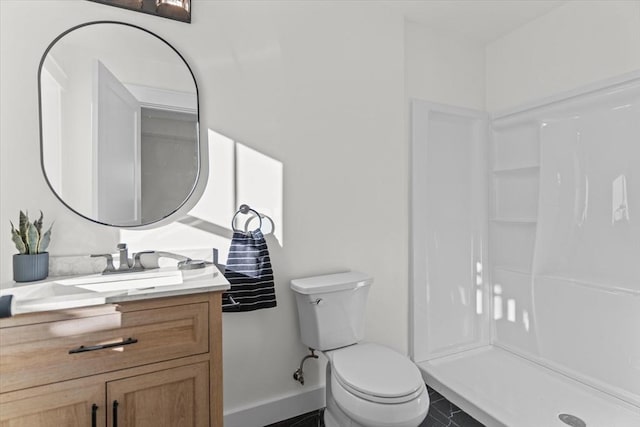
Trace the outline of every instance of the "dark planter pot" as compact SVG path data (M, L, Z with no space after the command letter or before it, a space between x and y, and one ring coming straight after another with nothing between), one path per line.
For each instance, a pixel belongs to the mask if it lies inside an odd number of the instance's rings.
M44 253L36 254L17 254L13 255L13 277L15 282L27 282L45 279L48 275L49 257L48 251Z

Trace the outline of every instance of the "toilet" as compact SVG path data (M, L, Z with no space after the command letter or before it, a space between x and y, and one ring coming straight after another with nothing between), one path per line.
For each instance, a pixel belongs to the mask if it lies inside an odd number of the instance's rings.
M383 345L361 342L364 334L364 319L367 295L373 280L370 276L359 272L342 273L291 280L291 288L295 293L298 310L302 342L311 349L321 351L328 360L326 371L326 409L324 413L325 427L417 427L426 417L429 406L428 392L418 369L407 357Z

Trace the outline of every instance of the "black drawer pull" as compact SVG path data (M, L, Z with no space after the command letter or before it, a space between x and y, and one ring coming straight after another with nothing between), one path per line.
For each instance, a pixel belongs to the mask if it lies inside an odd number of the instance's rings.
M97 427L97 412L98 408L97 404L94 403L92 406L91 411L92 409L91 419L92 427Z
M110 348L118 347L126 345L134 344L138 342L138 340L133 338L128 338L120 342L90 346L81 346L77 348L71 350L67 353L72 354L86 352L105 349Z
M118 408L119 404L117 400L114 400L113 403L113 418L112 423L113 427L117 427L118 423Z

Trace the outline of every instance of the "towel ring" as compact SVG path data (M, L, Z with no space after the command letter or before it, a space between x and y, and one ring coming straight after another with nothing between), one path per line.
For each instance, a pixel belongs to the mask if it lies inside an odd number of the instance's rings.
M262 216L255 210L251 208L246 204L242 204L238 209L234 215L231 222L232 230L235 232L241 232L246 233L246 231L235 228L235 221L239 213L246 214L252 212L256 215L259 220L259 224L257 228L253 231L261 230L262 224Z

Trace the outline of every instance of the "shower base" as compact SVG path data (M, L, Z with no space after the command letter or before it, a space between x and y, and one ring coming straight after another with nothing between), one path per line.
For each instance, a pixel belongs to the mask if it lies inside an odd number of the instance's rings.
M519 427L564 427L568 425L574 427L640 427L640 408L630 404L496 346L487 346L417 363L426 382L438 392L488 427L500 426Z

